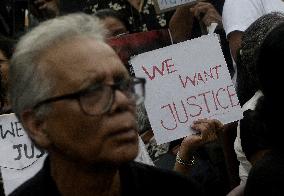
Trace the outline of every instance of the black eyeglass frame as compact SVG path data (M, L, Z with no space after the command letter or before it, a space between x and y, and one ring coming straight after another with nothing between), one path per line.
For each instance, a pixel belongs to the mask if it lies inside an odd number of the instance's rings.
M4 63L8 63L10 61L5 59L6 60L2 59L0 59L0 64Z
M63 95L61 95L45 99L45 100L39 102L32 107L32 111L37 109L43 105L62 100L67 99L76 99L78 102L82 111L87 115L91 115L92 116L96 115L100 115L108 112L110 109L113 103L115 96L115 90L118 90L123 91L123 85L126 86L127 81L130 86L131 83L134 87L135 84L142 84L142 93L144 98L145 96L145 85L146 81L145 78L133 77L132 77L128 79L129 80L119 82L112 84L96 84L94 85L78 91L76 92ZM92 92L103 86L107 86L111 87L112 91L112 96L106 109L99 114L91 114L85 111L80 100L80 97ZM135 94L135 92L132 93Z

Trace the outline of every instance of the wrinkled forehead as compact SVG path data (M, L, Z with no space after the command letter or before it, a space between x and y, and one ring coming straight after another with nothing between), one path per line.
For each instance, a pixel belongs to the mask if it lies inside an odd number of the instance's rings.
M54 81L58 87L66 88L71 86L73 88L80 88L85 85L95 80L99 80L112 82L114 78L118 75L124 77L128 77L128 73L126 69L117 55L112 48L105 43L96 40L91 38L82 38L76 37L76 38L59 43L53 46L46 50L39 60L39 63L42 68L41 71Z

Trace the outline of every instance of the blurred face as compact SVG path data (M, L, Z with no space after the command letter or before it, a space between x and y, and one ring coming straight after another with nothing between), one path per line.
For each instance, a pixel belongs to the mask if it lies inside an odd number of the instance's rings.
M109 37L113 37L118 35L123 34L128 32L126 28L122 22L117 19L113 17L107 17L101 20L103 23L105 27L109 32L107 36Z
M138 139L135 115L135 107L122 91L115 90L115 99L109 112L101 115L91 116L84 113L76 99L66 99L51 103L51 110L44 119L42 130L46 133L48 140L48 146L43 146L49 150L50 156L60 156L69 160L90 164L120 164L127 161L132 160L136 157L138 150ZM95 84L111 84L129 78L127 71L116 54L108 45L89 38L76 38L71 41L64 42L52 48L45 53L39 62L43 66L43 70L51 80L55 80L56 90L52 96L57 96L75 92Z

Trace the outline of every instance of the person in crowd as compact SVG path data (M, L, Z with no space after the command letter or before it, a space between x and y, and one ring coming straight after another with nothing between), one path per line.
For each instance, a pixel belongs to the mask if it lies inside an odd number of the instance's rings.
M265 156L254 165L250 172L246 185L244 192L244 196L256 195L263 196L267 195L271 195L280 196L284 194L283 189L284 183L283 185L284 169L283 167L284 163L284 158L283 154L280 154L276 152L268 152Z
M173 39L177 42L184 41L188 39L197 37L203 34L207 34L208 33L206 28L210 26L213 22L217 24L218 29L222 29L222 19L221 14L224 1L217 1L211 0L213 1L199 1L195 4L186 5L177 8L170 22L170 28L173 34Z
M220 121L213 119L214 120L206 119L199 119L201 120L194 121L192 125L191 126L193 129L197 131L197 133L193 135L188 136L184 138L180 146L178 154L177 153L177 158L174 169L182 173L187 173L192 168L190 168L194 163L195 162L193 154L194 150L195 150L199 147L207 143L218 139L218 138L222 133L223 129L223 125ZM198 125L202 124L202 126Z
M110 9L104 9L97 12L96 12L95 16L97 16L103 24L107 31L106 35L106 38L110 38L120 36L128 33L127 23L124 19L119 13L114 11ZM147 151L144 143L140 136L139 137L139 151L138 155L135 160L136 161L151 165L155 165L154 164ZM137 107L137 118L138 130L140 134L141 129L143 129L144 123L143 125L144 122L139 121L139 116L142 115L139 108L143 108L142 104L138 106Z
M240 103L244 112L247 110L254 110L258 99L263 95L260 89L259 77L257 73L257 60L262 42L264 38L272 27L284 21L284 15L280 13L271 13L263 16L258 19L253 23L244 31L243 38L237 57L238 78L237 82L238 84L237 91ZM238 125L237 131L237 135L235 141L234 146L237 157L240 163L239 168L239 175L242 184L246 181L251 165L248 161L242 149L242 144L240 134L240 125Z
M220 35L220 41L223 53L228 66L229 72L233 78L234 70L231 56L228 43L226 39L225 33L223 29L221 13L223 8L224 1L216 0L205 1L198 1L196 4L179 7L176 11L172 17L170 21L170 28L174 42L179 42L195 38L208 33L207 27L210 27L214 22L217 26L214 32ZM229 166L227 172L225 172L221 168L226 167L225 160L229 163L226 165L231 165L231 162L237 162L236 159L231 158L232 154L234 153L233 146L231 143L231 139L233 142L234 135L231 130L232 125L226 125L228 131L224 131L224 140L227 140L222 144L226 144L222 148L218 142L216 143L214 142L204 146L206 147L202 150L201 154L205 155L205 160L209 158L212 162L208 165L208 160L205 164L210 168L214 167L212 174L221 173L228 173L220 178L224 178L226 182L230 181L231 186L233 187L236 180L232 179L228 180L225 176L227 175L232 176L237 176L235 175L229 175L229 173L235 173ZM223 171L220 172L215 172L219 170L219 169ZM223 156L223 151L227 152ZM209 173L207 171L202 173ZM197 178L201 178L200 176Z
M241 133L240 131L241 142L242 148L245 155L250 164L253 165L264 156L264 154L271 150L272 145L271 140L269 135L269 131L267 128L266 121L260 114L262 109L263 103L265 98L262 95L257 101L256 107L255 110L248 110L244 112L244 117L240 122L240 127Z
M0 35L0 103L1 101L0 110L0 114L8 113L12 112L10 110L10 105L8 101L7 91L8 89L8 69L9 59L11 58L13 51L13 49L14 41L4 36ZM1 171L0 172L0 196L4 195L3 184L2 180Z
M154 7L154 0L103 0L105 1L97 0L60 0L60 10L64 13L76 12L77 11L82 11L89 14L94 13L102 9L111 9L118 12L126 18L130 28L130 32L140 32L144 31L157 30L163 28L168 28L168 24L173 12L169 12L157 14Z
M232 56L235 61L236 61L238 49L240 49L243 32L256 20L260 17L264 15L269 13L278 11L279 12L284 12L284 2L281 0L225 0L222 16L223 20L223 26L227 36L229 43Z
M60 0L30 0L29 3L29 13L27 18L26 19L26 30L32 29L33 28L39 24L39 23L52 18L56 17L60 15Z
M40 21L42 21L59 16L60 12L60 4L59 6L60 0L32 0L31 3L30 7L33 15Z
M150 190L153 195L185 194L200 195L199 186L193 181L172 171L168 171L131 161L137 156L138 148L138 138L135 114L135 105L140 104L144 96L144 78L131 78L116 53L104 41L103 35L104 29L95 17L82 14L72 14L66 16L58 17L42 23L24 36L17 45L11 61L9 73L10 93L13 110L20 120L31 139L39 146L47 150L49 155L41 171L11 194L12 196L19 195L113 195L148 195Z
M250 122L256 122L250 125L254 130L253 134L257 140L258 145L248 146L252 149L257 147L262 151L267 149L264 157L253 166L248 177L245 189L245 195L283 195L283 178L284 174L283 165L284 155L282 146L283 134L279 122L281 122L281 115L277 115L278 111L282 111L283 107L282 100L278 89L281 89L281 84L282 74L278 70L273 68L281 63L282 56L284 51L284 40L283 36L284 30L284 22L283 20L271 28L265 37L263 42L262 42L256 64L257 64L257 72L259 79L260 89L263 93L263 97L259 99L255 111L250 116Z
M113 37L126 34L129 33L129 28L127 20L118 12L115 11L111 9L104 9L97 11L95 14L102 22L107 30L108 30L107 37Z
M9 60L11 57L13 52L13 48L15 43L15 41L8 38L4 36L0 35L0 79L0 95L1 107L0 114L7 113L9 113L11 108L9 103L8 100L7 91L8 93L8 74Z
M2 0L0 6L0 34L4 35L5 36L10 36L12 32L11 25L10 26L11 16L11 10L9 9L10 5L10 1L9 3L8 0Z
M194 121L191 127L198 132L193 135L188 136L183 139L176 156L176 161L174 166L174 170L183 174L190 176L196 180L201 184L206 195L226 195L230 190L226 168L226 166L223 160L224 158L223 152L216 151L216 147L214 149L214 145L221 144L223 143L224 134L224 130L225 126L219 121L215 119L199 119L201 120ZM210 151L215 151L215 152L208 155L206 160L203 155L205 150ZM214 160L216 159L220 159L222 156L222 160ZM223 154L220 156L219 153Z
M254 110L248 110L244 112L244 118L240 121L239 130L240 132L238 133L240 137L242 153L244 153L244 157L247 161L247 166L251 167L256 165L256 163L262 159L271 149L272 144L269 138L270 134L266 127L266 123L264 119L258 114L261 109L262 102L264 97L262 96L257 99L257 103ZM243 195L246 184L246 180L243 180L240 185L234 188L228 195L229 196ZM242 162L243 166L245 164Z
M222 0L211 0L209 1L199 1L193 5L188 5L177 8L175 12L170 21L169 25L172 35L174 42L179 42L195 38L208 33L208 28L211 24L215 23L217 25L214 32L220 35L220 39L223 53L231 76L234 76L234 71L232 59L230 53L229 45L227 41L223 27L221 14L222 12L224 1Z

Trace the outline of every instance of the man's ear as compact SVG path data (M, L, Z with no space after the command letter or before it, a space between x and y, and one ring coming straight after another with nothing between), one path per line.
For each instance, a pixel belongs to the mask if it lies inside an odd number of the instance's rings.
M33 110L27 110L23 112L22 112L20 116L22 123L25 129L28 134L37 145L45 149L47 149L50 144L50 141L48 135L46 131L46 125L45 120L46 119L37 117Z

